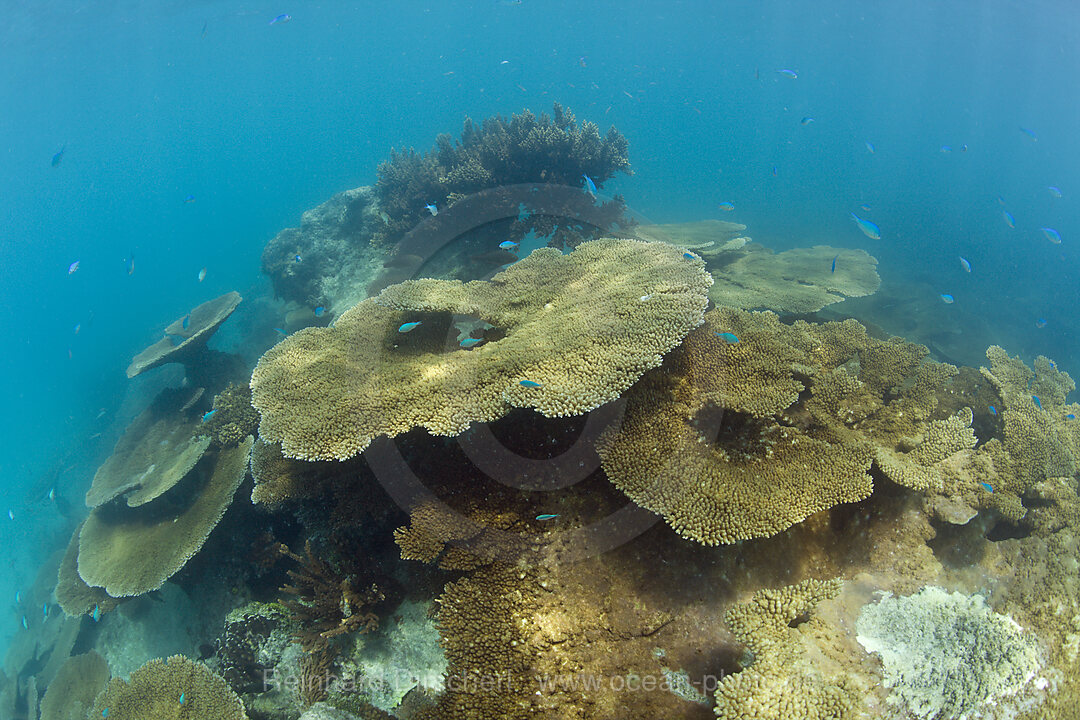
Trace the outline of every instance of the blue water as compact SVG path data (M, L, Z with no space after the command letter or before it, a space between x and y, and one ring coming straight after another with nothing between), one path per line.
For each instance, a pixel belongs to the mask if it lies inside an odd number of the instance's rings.
M76 505L124 425L166 376L126 380L129 357L158 337L162 326L199 302L236 288L249 300L270 292L258 262L264 242L336 191L374 182L376 165L395 147L429 148L438 132L458 132L463 118L546 110L557 100L584 119L618 127L628 138L635 175L606 184L604 192L622 192L631 208L658 223L715 217L747 223L754 238L776 248L822 243L864 248L879 258L886 282L912 284L950 327L988 326L1009 352L1053 357L1067 371L1080 374L1077 307L1080 180L1079 16L1067 2L645 2L569 1L344 3L294 2L7 3L0 27L0 331L6 350L1 357L0 540L8 553L0 577L0 598L29 583L45 551L66 541L63 521L49 502L25 503L26 489L55 462L62 468L58 490ZM882 227L879 241L865 238L850 219L852 210ZM19 618L0 616L0 639L11 635ZM1056 227L1064 242L1052 246L1038 230ZM1012 230L1001 219L1005 208L1017 218ZM961 254L975 267L969 276L959 266ZM946 291L957 298L949 307L936 298ZM64 157L55 169L49 159L63 147ZM293 21L269 25L283 11Z

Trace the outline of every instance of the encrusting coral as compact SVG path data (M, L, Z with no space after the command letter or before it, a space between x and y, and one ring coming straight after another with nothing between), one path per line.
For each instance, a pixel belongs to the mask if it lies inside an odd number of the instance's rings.
M548 417L582 414L616 398L702 321L710 279L701 261L665 244L604 238L582 244L567 256L548 248L538 250L487 281L469 282L417 280L390 287L344 313L331 329L309 328L292 335L262 356L251 379L253 403L260 413L260 437L269 442L280 442L284 456L308 460L346 459L363 450L377 434L393 436L418 426L440 435L457 435L474 422L492 421L515 407L531 407ZM464 351L450 332L451 312L475 316L497 328L498 338Z
M187 314L166 326L164 337L135 356L127 370L127 377L132 378L146 371L168 363L179 362L189 368L205 362L207 352L206 343L223 322L231 315L243 298L238 293L233 291L196 306ZM179 338L179 342L174 342L174 338Z
M856 703L856 696L845 686L843 677L836 680L824 678L812 664L804 661L804 645L799 632L793 625L797 620L809 618L820 603L837 595L843 587L839 579L826 581L810 580L775 590L767 589L756 592L749 602L735 606L726 613L725 619L738 641L746 646L753 656L751 663L743 671L723 677L715 693L715 715L723 720L785 720L789 718L804 720L840 720L849 716Z
M445 134L438 136L434 149L422 155L410 149L404 152L392 151L389 160L379 165L375 189L380 208L387 214L385 226L376 230L373 242L382 246L397 241L429 213L424 207L432 202L441 210L461 198L482 190L523 183L557 184L583 188L586 174L598 187L618 172L630 173L626 139L612 127L602 139L596 125L586 121L579 126L573 114L555 102L552 116L543 113L538 117L527 110L508 119L493 115L478 126L467 117L458 142ZM532 231L539 235L551 235L554 246L571 246L589 238L586 230L567 216L557 217L538 208L526 208L529 216L508 226L512 236L520 239ZM603 215L616 225L625 207L620 197L610 201Z
M140 595L158 588L170 577L182 568L202 546L229 506L237 489L245 477L253 438L249 438L238 446L220 450L212 466L197 468L185 478L192 484L182 483L161 498L138 508L128 508L111 504L99 506L91 512L80 532L78 559L78 574L91 586L102 587L113 597ZM173 497L180 490L181 497Z
M166 389L131 423L115 446L111 455L98 469L86 497L88 507L96 507L127 493L126 502L131 508L147 503L169 490L185 476L203 456L210 444L210 439L200 435L199 418L190 411L191 391L184 389Z
M159 659L152 660L133 672L128 680L113 678L95 701L89 717L113 720L144 720L150 717L159 720L247 720L247 715L239 698L226 684L223 679L203 665L177 654L165 660Z
M97 653L92 651L85 654L69 657L60 668L55 677L49 684L40 704L40 720L85 720L91 706L110 678L108 663Z

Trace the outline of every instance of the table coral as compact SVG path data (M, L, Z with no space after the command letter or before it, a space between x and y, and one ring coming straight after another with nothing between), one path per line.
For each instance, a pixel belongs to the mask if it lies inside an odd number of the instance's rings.
M60 668L55 677L49 684L40 704L40 720L85 720L89 709L110 678L108 663L97 653L92 651L85 654L69 657Z
M585 243L568 255L542 248L489 280L469 282L419 280L392 286L344 313L331 328L309 328L294 334L264 354L252 375L253 403L260 413L260 437L269 442L280 442L285 456L308 460L346 459L365 449L375 435L395 435L419 426L439 435L458 435L472 423L496 420L514 407L531 407L548 417L582 414L616 398L702 321L710 279L699 259L688 258L669 245L628 240L607 239ZM503 337L467 351L448 341L452 312L473 315L498 328ZM407 322L421 322L406 335L398 329Z
M237 489L245 477L252 440L251 436L237 447L221 449L212 468L202 473L198 470L188 475L194 485L190 487L178 486L175 490L185 490L185 496L174 505L169 495L137 508L118 507L113 504L99 506L90 513L79 535L78 572L88 585L102 587L113 597L140 595L158 588L170 577L182 568L202 546L229 506Z
M159 720L247 720L247 716L240 700L221 678L203 665L177 654L165 660L159 659L152 660L133 672L128 680L114 678L96 699L90 717L107 718L111 720L142 720L149 717Z
M652 371L627 394L628 404L623 424L604 433L596 446L609 479L639 505L660 513L677 532L688 538L710 545L773 535L813 514L842 502L853 502L866 498L873 489L868 470L872 456L866 444L833 442L826 437L815 437L793 423L777 421L774 417L796 402L805 385L793 376L799 371L805 380L819 361L835 362L840 359L824 353L814 327L804 323L793 327L780 324L775 315L723 309L709 312L704 326L692 333L659 370ZM737 344L720 338L721 332L737 334ZM828 331L857 332L857 323Z
M206 343L223 322L231 315L243 298L238 293L233 291L199 305L166 327L164 337L135 356L127 369L127 377L132 378L146 371L168 363L179 362L186 366L198 364L206 350ZM179 342L174 342L174 338L179 338Z
M78 573L77 561L79 538L82 526L81 522L73 533L59 567L55 595L60 608L69 616L94 615L100 616L112 611L118 605L119 600L111 596L102 588L89 586Z
M723 720L785 720L790 717L805 720L838 720L849 717L857 699L841 678L835 680L823 678L813 665L803 661L804 645L799 632L792 624L810 616L821 601L835 597L841 591L841 580L826 581L810 580L775 590L767 589L756 592L749 602L735 606L726 613L725 619L735 636L752 654L752 661L743 671L723 677L717 689L715 715Z
M754 242L738 250L737 259L718 265L708 265L716 281L709 294L715 305L751 309L769 309L777 312L798 314L815 312L830 304L842 301L848 297L861 297L875 293L881 282L876 270L877 260L863 250L816 246L809 248L796 248L775 254Z
M210 444L210 438L201 436L198 416L191 412L188 403L192 392L184 389L166 389L130 424L114 448L109 458L98 468L90 488L86 494L86 505L96 507L127 493L126 503L133 508L151 501L170 489L186 475L202 457Z

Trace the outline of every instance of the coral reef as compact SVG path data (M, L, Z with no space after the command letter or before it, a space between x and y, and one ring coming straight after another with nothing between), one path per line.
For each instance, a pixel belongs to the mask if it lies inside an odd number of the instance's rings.
M396 435L419 425L436 434L457 435L474 422L493 421L513 407L532 407L548 417L585 413L615 398L701 322L709 279L699 260L687 258L668 245L607 239L585 243L568 255L542 248L486 282L414 281L391 287L344 313L331 329L303 329L264 354L252 375L253 403L260 413L260 437L269 442L280 442L285 456L308 460L347 459L364 449L376 435ZM499 329L501 337L467 351L447 339L450 312L474 315Z
M309 499L322 493L346 470L341 463L321 461L308 462L284 457L278 443L268 443L259 437L252 448L250 468L254 481L251 497L253 503L270 510L278 510L286 503Z
M716 310L706 314L706 324L692 333L659 370L651 372L627 394L628 404L624 422L601 437L597 447L607 476L637 504L659 513L682 535L709 545L775 534L812 514L840 503L862 500L871 493L869 449L858 443L831 442L829 437L775 417L796 401L804 387L793 375L831 370L848 357L824 357L820 351L830 335L850 334L847 345L852 348L864 337L857 325L841 324L784 326L771 314ZM723 338L722 332L738 338L736 343ZM842 345L834 344L829 351L842 352Z
M132 673L128 680L113 678L95 701L90 716L120 720L142 720L149 717L161 720L247 720L247 715L239 698L220 677L201 664L179 655L163 660L153 660Z
M887 595L877 603L867 605L860 614L857 623L858 641L870 652L881 656L887 682L896 696L918 718L962 717L979 711L986 704L1016 693L1023 685L1033 679L1040 666L1037 649L1032 639L1011 619L992 611L981 596L966 596L958 592L949 593L939 587L927 587L913 595L897 598Z
M201 382L216 374L212 371L232 364L224 354L208 350L206 346L209 339L238 306L242 299L239 293L233 291L196 306L187 314L173 322L165 328L164 337L135 356L127 369L127 377L132 378L148 370L170 363L182 363L196 386L207 386L208 382Z
M748 309L766 309L781 313L801 314L814 312L846 298L870 295L877 291L881 281L876 271L877 260L863 250L816 246L809 248L797 248L774 254L759 244L751 243L742 248L730 262L715 262L703 252L715 282L709 294L715 305Z
M257 412L251 404L251 394L249 385L229 384L223 391L214 397L210 414L203 421L199 430L201 434L207 436L216 447L225 447L236 446L248 436L256 433L259 418Z
M178 483L200 460L210 444L210 438L202 436L198 416L191 411L193 392L185 389L166 389L134 420L117 443L111 455L98 469L86 497L86 506L97 507L127 493L126 500L128 506L135 507L154 500Z
M739 642L746 645L753 658L746 670L722 678L716 691L716 717L726 720L761 720L795 718L806 720L840 720L851 715L856 699L842 677L834 681L821 677L820 671L804 660L804 648L799 631L791 625L801 618L807 618L822 601L835 597L842 587L839 580L823 581L808 580L778 590L759 590L748 603L736 605L726 613L725 619Z
M109 668L105 660L94 651L85 654L69 657L62 666L46 690L40 704L40 720L85 720L91 706L110 678Z
M429 213L424 207L433 202L441 211L461 198L486 189L528 183L584 187L586 174L599 187L618 172L630 173L626 139L612 127L602 139L596 125L586 121L579 126L572 112L555 103L552 116L543 113L538 117L527 110L508 119L496 115L478 125L466 117L460 139L456 142L448 135L440 135L433 150L421 155L412 150L392 151L389 159L379 165L375 190L381 210L386 213L386 224L375 232L373 243L384 246L395 243ZM553 214L549 208L526 207L527 216L508 225L508 238L520 240L532 231L541 236L551 236L553 247L568 247L599 236L596 231L605 232L622 222L624 203L616 197L603 214L608 220L604 227L587 228L572 219L576 212Z
M69 616L75 617L83 615L100 616L110 613L121 601L109 595L104 589L87 585L78 572L77 562L79 539L82 527L81 522L73 533L59 567L55 593L57 601L63 611Z
M281 604L254 602L230 612L226 617L223 630L216 642L216 652L222 676L231 688L242 694L259 692L263 690L268 670L280 656L285 646L292 641L293 628L288 611Z
M158 588L182 567L201 547L228 507L245 476L253 439L249 437L244 443L218 452L212 465L189 473L190 487L183 483L172 490L181 494L174 501L172 492L147 505L135 509L103 504L92 511L79 534L78 571L88 585L102 587L113 597L139 595Z

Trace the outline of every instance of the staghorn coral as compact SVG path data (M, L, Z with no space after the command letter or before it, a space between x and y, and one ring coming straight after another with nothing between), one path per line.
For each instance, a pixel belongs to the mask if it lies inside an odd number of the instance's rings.
M200 549L231 503L236 490L244 479L253 438L249 438L238 446L219 451L212 466L201 471L198 467L187 476L192 484L183 483L166 495L140 508L125 508L114 504L99 506L91 512L80 533L78 557L78 572L88 585L102 587L113 597L140 595L158 588L182 567Z
M109 681L110 675L108 664L98 653L91 651L85 654L69 657L60 668L55 677L49 684L40 704L40 720L85 720L95 699Z
M862 250L818 246L792 249L776 254L753 242L738 250L737 258L724 263L708 263L715 282L709 293L710 298L716 305L749 309L768 309L776 312L797 314L815 312L830 304L842 301L847 297L858 297L874 294L881 283L876 270L877 260ZM831 270L834 257L836 261L835 270Z
M186 475L202 457L210 443L209 438L199 437L199 419L190 412L191 391L183 389L166 389L134 420L117 443L108 459L98 468L90 488L86 494L86 505L96 507L127 493L126 503L132 508L151 501L170 489Z
M82 524L80 523L73 533L59 567L55 595L58 603L63 611L69 616L94 615L96 607L99 617L115 609L119 602L99 587L89 587L78 573L77 561L79 540Z
M527 110L508 119L496 115L487 119L479 126L466 117L459 142L444 134L437 137L434 149L422 155L412 150L392 151L389 159L379 165L375 191L380 208L386 213L386 225L375 230L373 243L384 246L397 241L427 215L425 204L434 203L441 209L481 190L524 183L584 186L583 174L591 177L598 187L619 172L630 173L626 139L613 127L602 139L596 125L588 122L578 125L573 114L555 102L552 116L543 113L538 117ZM557 217L526 204L529 217L517 220L506 227L512 239L523 239L531 230L540 235L552 235L556 246L570 246L588 238L593 231L570 219L573 213ZM603 214L614 225L625 224L622 198L616 198Z
M821 581L811 579L776 590L766 589L756 592L749 602L734 606L724 616L738 642L747 646L753 657L748 667L721 680L715 694L715 715L723 720L762 720L796 718L803 720L839 720L849 716L857 700L843 680L825 679L814 666L804 660L805 642L793 623L809 617L822 601L836 597L842 586L840 579Z
M327 651L330 639L353 632L365 633L378 628L378 617L370 610L386 598L376 583L364 583L356 566L337 567L315 555L310 540L306 544L304 557L283 548L283 553L299 564L298 569L287 571L292 582L281 589L291 598L282 601L295 620L296 636L304 651ZM339 563L346 563L345 557L339 555Z
M164 337L135 356L127 369L127 378L132 378L146 371L169 363L178 362L184 364L187 369L198 374L197 365L206 364L209 352L206 348L206 343L223 322L231 315L242 299L239 293L232 291L198 306L166 327ZM174 342L174 338L179 338L180 342Z
M128 680L113 678L95 701L90 716L118 720L143 720L147 718L164 720L248 720L243 704L223 679L201 664L180 655L175 655L165 660L159 659L152 660L133 672Z
M395 285L344 313L331 329L303 329L265 353L252 374L253 403L260 413L260 436L268 442L280 442L285 456L309 460L349 458L367 447L373 437L384 434L392 436L418 426L440 435L458 435L472 423L495 420L513 407L532 407L548 417L582 414L614 399L702 321L709 278L698 259L688 259L671 246L630 240L604 239L583 244L567 256L551 249L538 250L488 281L461 282L424 280ZM503 337L466 352L448 340L450 312L474 315L504 332ZM398 332L398 325L424 317L424 325L405 335Z
M231 383L213 399L211 415L201 423L200 433L207 436L216 447L236 446L248 436L256 433L258 422L258 413L251 404L251 394L249 385Z
M860 443L843 444L812 436L794 425L778 423L773 417L795 402L804 386L792 377L794 366L808 373L816 358L825 359L811 326L804 323L793 327L779 325L774 315L726 310L708 312L705 325L692 333L659 370L651 371L627 394L628 406L622 426L605 431L596 446L608 478L638 504L662 515L682 536L710 545L773 535L814 513L837 504L862 500L871 493L869 448ZM829 324L829 333L858 335L858 324ZM716 336L733 328L743 333L735 344Z

